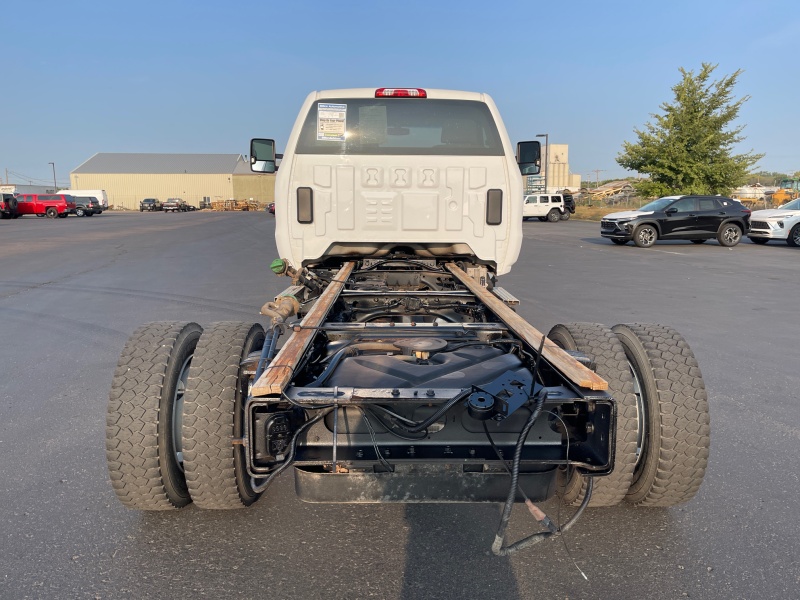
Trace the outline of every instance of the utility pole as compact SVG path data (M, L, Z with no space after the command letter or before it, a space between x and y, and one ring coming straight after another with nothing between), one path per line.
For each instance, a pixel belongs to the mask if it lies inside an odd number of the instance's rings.
M596 169L591 172L595 173L596 179L596 190L599 186L599 173L601 172L605 172L605 170L597 169Z
M54 184L54 188L53 193L56 193L58 190L56 180L56 175L54 162L49 162L48 165L49 163L52 167L53 171Z

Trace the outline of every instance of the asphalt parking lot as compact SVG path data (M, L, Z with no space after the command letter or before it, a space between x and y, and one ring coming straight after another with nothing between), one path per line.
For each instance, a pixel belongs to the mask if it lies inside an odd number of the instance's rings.
M91 218L0 220L0 542L0 598L300 598L461 599L465 598L796 599L800 594L800 468L800 392L798 300L800 296L800 250L776 242L760 247L745 241L733 248L685 242L660 243L650 249L613 245L599 236L599 224L574 221L555 223L525 222L521 260L499 283L523 301L519 312L541 330L568 321L665 323L683 332L697 356L709 392L712 444L708 473L697 498L674 509L592 509L560 540L541 544L510 558L496 558L489 551L501 512L497 505L313 505L295 499L291 475L284 475L254 507L241 511L203 511L192 507L168 513L137 513L119 505L106 478L104 415L110 383L119 353L134 328L148 321L258 320L258 308L288 284L268 271L275 254L273 217L266 213L107 213ZM508 533L513 540L535 529L528 514L516 508Z

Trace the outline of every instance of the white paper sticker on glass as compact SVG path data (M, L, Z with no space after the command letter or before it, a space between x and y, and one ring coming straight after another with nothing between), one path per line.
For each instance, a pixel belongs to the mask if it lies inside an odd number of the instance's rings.
M342 104L318 103L317 136L317 141L345 141L347 105Z

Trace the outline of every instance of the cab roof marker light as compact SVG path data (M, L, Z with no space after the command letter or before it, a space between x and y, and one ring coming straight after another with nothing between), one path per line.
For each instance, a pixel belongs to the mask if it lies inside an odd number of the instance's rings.
M375 93L376 98L398 97L407 98L427 98L427 93L424 89L416 88L378 88Z

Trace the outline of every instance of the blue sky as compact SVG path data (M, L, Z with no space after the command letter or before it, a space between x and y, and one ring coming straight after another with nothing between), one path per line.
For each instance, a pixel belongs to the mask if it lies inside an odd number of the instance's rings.
M735 95L752 97L739 113L747 138L738 150L767 153L759 166L766 170L800 171L800 84L797 61L800 51L800 11L792 1L597 2L357 1L321 2L293 0L240 3L198 1L122 2L16 0L5 3L0 15L4 37L0 58L0 178L9 170L12 183L50 183L54 161L59 184L67 184L69 172L97 152L247 153L251 136L274 137L282 150L303 98L312 90L345 87L407 86L485 91L496 100L513 142L549 132L551 143L569 143L571 171L585 176L600 168L600 180L627 175L614 161L624 140L634 141L634 127L643 127L662 102L671 100L680 67L697 71L703 61L718 64L719 77L743 69Z

